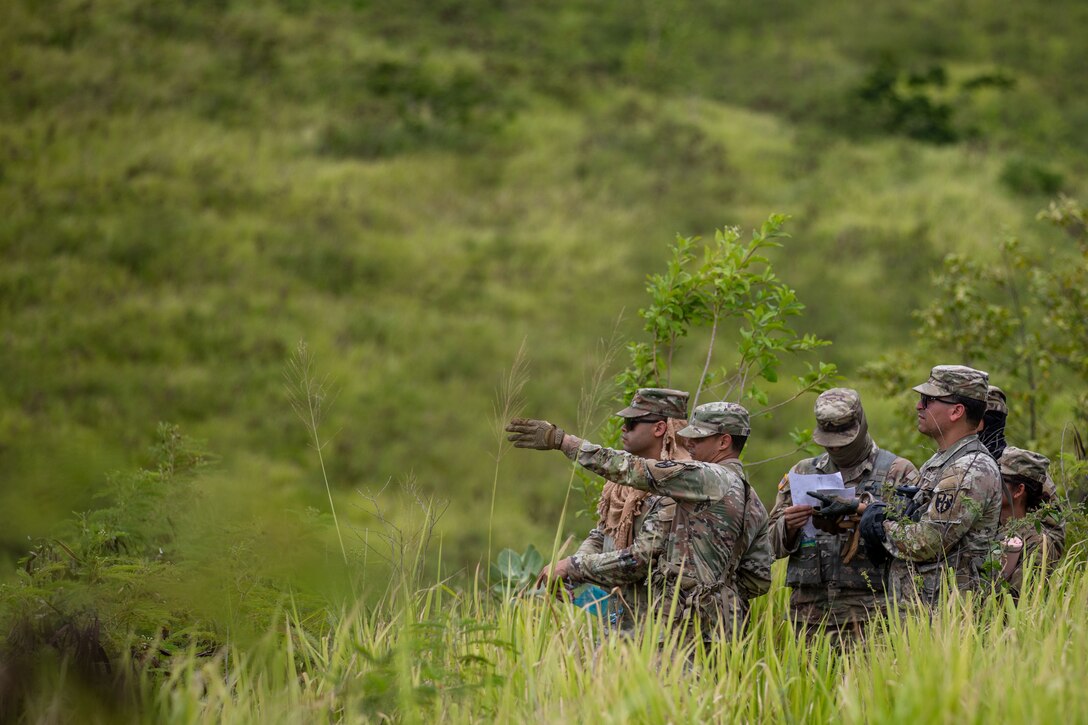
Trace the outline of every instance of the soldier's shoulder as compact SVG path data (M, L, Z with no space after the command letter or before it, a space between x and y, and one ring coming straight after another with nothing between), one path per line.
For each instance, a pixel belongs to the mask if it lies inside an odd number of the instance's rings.
M987 451L974 451L961 456L953 461L949 468L962 472L966 475L1000 477L999 467L996 461Z
M890 467L891 471L908 470L916 470L919 468L910 460L897 454L892 453L895 457Z
M665 459L666 460L654 461L647 460L647 467L654 479L661 481L683 474L687 472L697 471L708 464L690 460L680 461Z
M789 472L790 474L805 475L811 475L820 473L820 465L824 456L822 455L801 460L792 467Z

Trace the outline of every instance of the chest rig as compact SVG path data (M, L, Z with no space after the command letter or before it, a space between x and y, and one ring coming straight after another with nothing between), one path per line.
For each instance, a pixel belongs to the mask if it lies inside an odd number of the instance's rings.
M800 546L787 560L786 585L794 589L812 587L826 588L830 598L843 590L857 590L880 593L884 591L884 567L873 562L864 548L864 542L860 542L858 551L849 564L844 563L842 554L851 536L850 531L834 535L818 529L814 538L802 532ZM878 496L892 466L897 458L895 454L878 448L872 470L853 484L857 494L868 493ZM825 462L815 467L819 473L829 473L832 466L830 459L825 457Z
M746 549L746 517L751 488L743 473L737 473L743 485L743 499L738 507L727 497L719 501L694 503L677 501L665 561L660 562L658 569L665 577L678 583L681 590L698 590L716 591L733 580L741 559ZM720 528L705 520L723 516L730 518L736 522L732 550L721 572L714 572L695 549L692 539L692 525Z
M924 465L920 473L919 489L907 505L903 512L904 516L917 523L928 509L932 500L936 486L939 481L944 470L960 458L973 453L984 453L989 456L988 451L980 440L976 439L965 444L939 465L928 467Z

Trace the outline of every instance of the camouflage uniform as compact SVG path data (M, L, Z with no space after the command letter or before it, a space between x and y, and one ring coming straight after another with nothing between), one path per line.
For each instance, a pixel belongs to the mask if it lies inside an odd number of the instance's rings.
M989 441L988 447L992 455L999 460L1007 446L1004 435L1005 423L1009 412L1005 393L998 386L990 385L988 389L987 406L987 415L980 436ZM1061 504L1056 485L1047 472L1043 484L1043 501L1051 510L1037 521L1044 530L1047 540L1059 557L1064 553L1065 541L1065 527L1060 508Z
M916 484L918 473L912 462L879 448L869 437L860 398L854 389L836 388L821 394L814 405L817 427L813 435L814 441L826 447L838 447L858 443L870 449L863 460L844 469L839 467L828 453L799 462L783 478L779 485L775 504L770 514L771 537L776 558L789 557L785 584L791 588L790 605L795 620L803 631L812 631L814 626L825 624L828 630L846 636L858 635L872 614L885 608L885 556L881 550L877 562L872 559L865 543L853 532L830 533L818 529L814 537L800 530L790 542L783 512L794 504L790 488L790 474L828 474L840 471L846 487L854 486L859 497L867 494L879 498L887 498L896 486Z
M653 567L651 588L656 606L667 612L675 593L678 616L694 627L696 620L705 641L732 634L734 623L744 624L750 598L768 591L773 554L769 540L766 510L745 479L740 461L733 458L720 463L657 461L639 458L583 441L578 448L569 450L567 454L587 469L624 485L671 497L676 503L673 519L667 527L663 515L653 522L668 532L664 550ZM750 431L747 411L735 403L710 403L696 408L689 426L678 433L686 437L703 437L725 433L747 436Z
M946 570L952 570L959 590L977 589L989 549L998 529L1001 505L1000 476L996 462L976 435L972 434L960 439L928 460L919 471L919 488L900 520L884 520L885 547L895 558L889 569L889 592L901 602L913 602L915 593L927 605L935 605ZM988 374L963 366L936 366L927 382L913 389L921 394L935 397L958 396L986 401Z
M625 630L635 625L637 613L645 609L648 576L653 562L664 550L675 512L675 503L666 496L649 495L639 502L634 512L631 541L617 545L604 510L598 511L602 516L572 558L573 575L570 582L588 582L609 589L619 587L622 613L618 625ZM636 419L648 416L658 416L668 419L686 419L689 393L676 390L647 388L638 390L629 406L615 414L623 418ZM631 495L640 493L627 488Z
M1013 520L1008 525L1011 529L1001 543L998 551L1000 567L999 581L1004 583L1014 596L1018 596L1022 588L1024 563L1032 559L1040 573L1045 576L1061 558L1062 548L1061 543L1055 541L1043 519L1038 522L1026 518L1019 521ZM1045 483L1050 480L1047 471L1050 462L1047 458L1037 453L1009 446L1005 448L999 461L1000 472L1006 482L1017 477L1028 479L1038 484L1043 491L1044 503L1046 498Z

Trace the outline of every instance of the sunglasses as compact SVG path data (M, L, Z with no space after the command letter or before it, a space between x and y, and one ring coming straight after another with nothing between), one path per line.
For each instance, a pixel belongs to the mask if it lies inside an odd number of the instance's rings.
M939 397L926 395L927 394L920 394L922 408L927 409L931 403L938 402L950 405L955 405L960 404L955 400L951 400Z
M656 417L643 417L641 418L625 418L622 424L623 430L630 431L642 423L653 423L664 419Z

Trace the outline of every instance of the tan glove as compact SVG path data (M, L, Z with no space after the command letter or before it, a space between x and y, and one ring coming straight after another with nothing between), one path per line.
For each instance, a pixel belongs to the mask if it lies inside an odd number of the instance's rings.
M560 449L565 434L562 429L546 421L533 419L513 418L505 428L506 432L511 433L508 437L515 447L541 450Z

